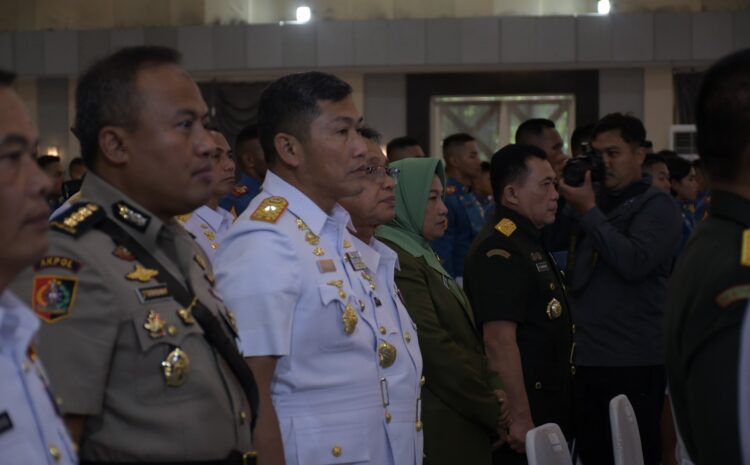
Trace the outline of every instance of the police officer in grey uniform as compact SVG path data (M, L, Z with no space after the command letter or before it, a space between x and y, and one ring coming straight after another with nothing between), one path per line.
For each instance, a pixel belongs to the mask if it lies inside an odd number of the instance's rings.
M94 64L79 80L76 95L76 131L89 172L81 188L81 200L52 221L51 247L30 273L18 279L14 287L43 321L38 352L47 366L52 384L62 399L65 417L85 463L245 463L253 461L250 426L252 411L246 387L239 382L226 345L232 346L232 317L213 288L213 274L209 261L174 218L207 202L212 182L210 155L217 147L204 126L208 110L195 83L179 65L178 52L160 47L126 48Z
M43 367L37 356L35 342L39 322L26 305L7 289L10 282L23 268L29 266L43 254L48 245L46 216L49 212L45 197L51 186L51 181L40 169L34 159L34 152L38 141L28 113L21 100L11 87L13 75L0 71L0 219L3 225L0 235L0 381L0 465L27 464L68 465L77 463L75 451L49 388Z
M494 462L502 464L525 463L525 434L536 426L552 422L558 424L570 440L572 337L571 316L560 274L551 256L543 245L541 228L554 222L558 196L555 185L555 173L542 148L526 145L507 145L493 156L491 170L493 189L497 204L495 218L487 224L472 246L466 263L465 288L475 313L477 323L482 326L487 354L492 367L503 379L513 420L509 428L508 445L495 453Z

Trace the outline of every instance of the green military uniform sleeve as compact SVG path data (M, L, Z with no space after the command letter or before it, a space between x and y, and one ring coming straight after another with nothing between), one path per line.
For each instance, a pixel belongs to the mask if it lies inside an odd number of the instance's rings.
M489 380L489 372L483 355L481 342L477 336L472 334L474 348L457 342L446 328L450 326L453 332L462 326L468 327L467 333L474 331L456 299L445 288L448 298L436 299L437 286L443 286L442 282L435 283L435 278L428 273L438 274L426 266L422 267L414 257L406 257L400 253L401 269L396 272L396 282L403 295L408 312L417 326L420 348L423 354L424 372L427 379L426 387L446 405L477 423L492 431L496 430L499 413L499 406Z

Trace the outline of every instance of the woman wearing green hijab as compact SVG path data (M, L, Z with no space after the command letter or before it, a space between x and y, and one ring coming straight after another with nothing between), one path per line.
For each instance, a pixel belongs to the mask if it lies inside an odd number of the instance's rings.
M492 444L501 423L501 408L499 400L505 395L493 386L496 375L489 371L480 334L475 325L471 308L464 293L442 267L429 242L442 236L447 226L447 209L442 201L445 182L444 168L440 160L428 158L409 158L390 164L401 171L396 191L396 218L378 229L375 235L398 254L400 269L396 271L396 282L410 316L417 326L419 343L424 363L425 384L422 389L422 419L424 426L425 465L451 464L488 465L492 464ZM503 408L503 419L508 420L507 410Z

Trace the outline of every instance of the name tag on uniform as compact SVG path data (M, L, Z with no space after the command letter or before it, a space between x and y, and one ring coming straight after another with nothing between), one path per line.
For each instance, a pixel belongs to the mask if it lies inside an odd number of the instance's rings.
M367 268L360 255L356 250L355 252L348 252L345 254L346 258L351 264L355 271L359 271L364 270Z
M0 434L4 433L12 429L13 428L13 424L9 414L7 411L5 411L0 414Z
M171 295L166 285L162 285L158 285L143 287L136 289L136 292L140 302L143 304L164 300L171 298Z
M545 272L550 270L550 268L548 262L544 261L542 262L536 263L536 267L539 273L540 272Z

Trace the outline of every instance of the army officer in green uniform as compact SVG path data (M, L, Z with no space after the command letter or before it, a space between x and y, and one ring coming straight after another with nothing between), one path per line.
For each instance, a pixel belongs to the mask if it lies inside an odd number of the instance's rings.
M555 173L542 150L534 146L508 145L493 155L491 166L491 181L497 206L494 219L488 223L474 242L467 258L465 272L465 288L475 314L477 324L481 326L491 368L499 373L504 382L513 421L510 426L506 445L495 453L494 462L503 464L525 463L525 436L530 429L548 422L558 423L567 434L570 420L572 360L572 332L571 317L560 275L552 258L542 244L541 228L554 222L558 196L555 186Z
M666 318L666 357L668 378L677 425L690 456L695 464L742 464L740 445L746 445L739 439L738 397L747 395L746 391L738 391L738 371L750 368L739 364L742 328L750 293L750 131L750 49L745 49L719 61L704 76L696 108L698 151L710 176L712 192L711 215L697 226L675 268L668 287Z
M14 289L43 321L39 336L39 349L74 441L78 443L82 463L195 463L238 464L251 462L251 398L239 381L229 355L234 348L234 360L245 366L233 343L232 319L213 287L213 274L206 256L173 217L193 210L208 200L212 186L211 159L217 146L204 126L208 110L194 81L179 65L176 51L158 47L137 47L122 50L94 64L78 81L76 96L76 131L89 172L82 185L80 201L52 220L49 252L27 273L15 281Z

